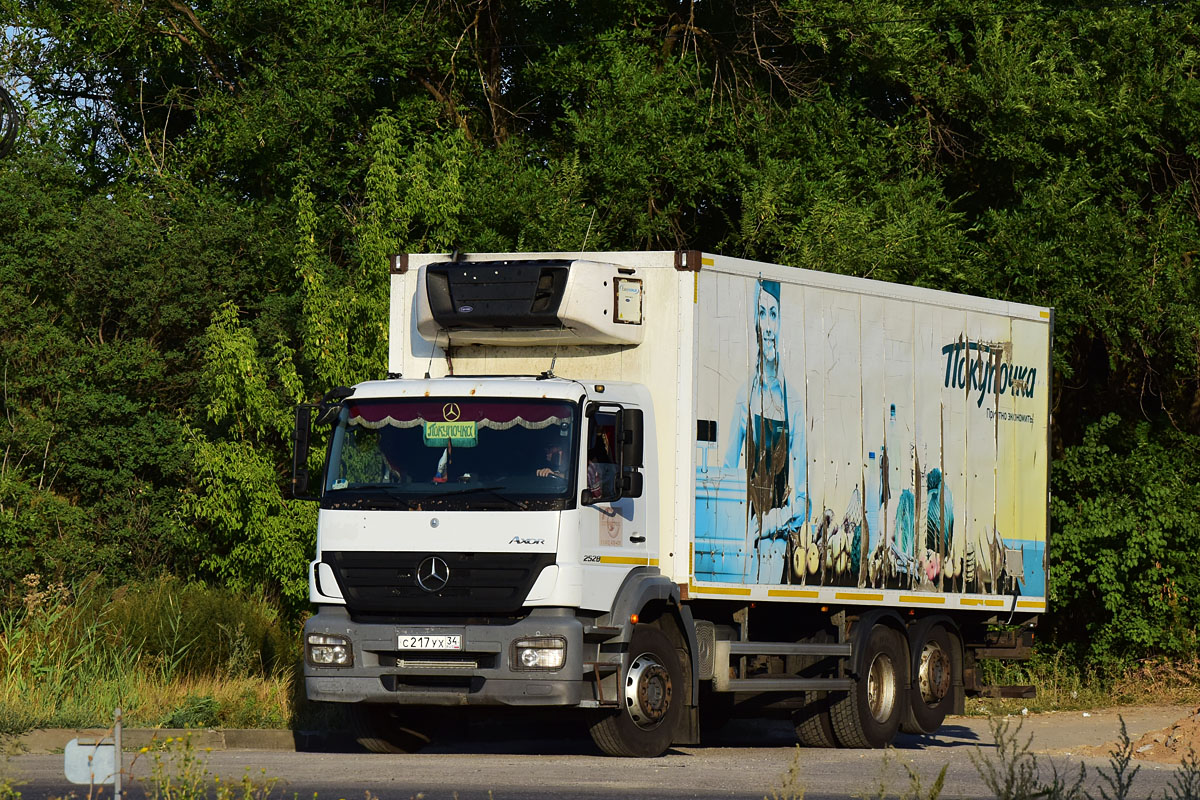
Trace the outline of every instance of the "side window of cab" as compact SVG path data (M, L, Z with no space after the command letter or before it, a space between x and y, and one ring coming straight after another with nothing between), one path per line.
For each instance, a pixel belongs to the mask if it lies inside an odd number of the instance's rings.
M590 416L586 437L586 452L587 460L586 477L581 496L584 505L617 500L620 496L620 465L617 453L618 411L596 410Z

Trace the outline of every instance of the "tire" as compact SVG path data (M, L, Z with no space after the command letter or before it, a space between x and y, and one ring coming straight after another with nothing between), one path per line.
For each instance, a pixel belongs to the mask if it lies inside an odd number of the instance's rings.
M909 690L908 711L901 729L907 733L930 734L937 731L953 708L954 700L953 678L956 664L961 663L955 640L942 624L927 625L917 624L909 630L912 681Z
M830 708L830 699L826 696L820 696L816 693L809 693L805 707L795 712L793 718L797 739L800 745L805 747L834 748L838 743L834 736Z
M886 625L876 624L862 637L861 654L856 660L858 671L855 687L847 693L835 697L830 712L834 736L843 748L883 748L892 741L905 717L908 697L908 670L907 643L904 636Z
M431 742L431 734L427 729L413 725L411 718L414 709L396 706L369 704L354 704L347 709L352 732L357 743L368 752L380 754L397 754L417 752Z
M607 755L627 757L656 757L662 755L670 746L681 719L686 693L679 654L663 632L649 624L638 624L634 628L628 652L628 660L622 672L621 698L623 706L618 710L602 712L593 719L590 730L593 741Z

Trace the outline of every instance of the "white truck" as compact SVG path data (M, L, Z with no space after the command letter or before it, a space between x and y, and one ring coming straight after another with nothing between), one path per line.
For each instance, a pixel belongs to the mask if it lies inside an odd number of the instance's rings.
M293 490L321 504L309 592L316 611L305 625L305 684L310 700L349 704L359 742L380 753L410 750L445 707L573 709L585 717L597 746L609 755L650 756L699 740L701 724L741 714L790 716L803 745L882 748L900 731L932 732L979 686L976 658L1022 655L1045 604L1052 310L690 251L672 252L510 253L396 256L391 271L389 376L330 391L321 403L297 408ZM331 425L323 475L310 483L307 465L312 425Z

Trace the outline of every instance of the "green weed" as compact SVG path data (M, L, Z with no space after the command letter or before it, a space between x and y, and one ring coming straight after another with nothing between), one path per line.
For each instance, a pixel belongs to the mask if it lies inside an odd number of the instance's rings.
M1087 767L1080 763L1078 773L1063 775L1049 759L1049 778L1043 777L1038 758L1030 749L1032 736L1022 736L1022 725L994 717L989 724L995 747L986 753L978 747L969 756L989 793L998 800L1132 800L1134 779L1141 768L1133 765L1133 745L1122 719L1120 736L1116 746L1110 753L1108 765L1097 770L1099 795L1094 795L1086 789ZM878 783L866 792L853 796L861 800L939 800L944 790L949 764L944 765L930 785L925 786L919 773L907 764L902 764L908 782L897 792L897 772L894 768L895 752L884 752ZM1188 752L1163 795L1163 800L1200 800L1200 760L1194 752ZM797 747L797 753L786 772L780 776L779 785L765 800L797 800L803 797L801 769L801 751Z
M1198 763L1196 753L1190 749L1182 761L1180 769L1176 771L1164 794L1164 800L1200 800L1200 763Z
M803 800L805 792L803 785L800 779L800 766L803 753L798 744L795 749L795 753L787 771L782 775L778 786L773 788L769 797L764 795L764 800Z
M978 750L971 754L972 761L988 789L1000 800L1130 800L1133 796L1133 783L1141 767L1133 765L1133 742L1129 736L1123 718L1117 746L1110 752L1108 765L1097 770L1099 795L1094 795L1084 787L1087 770L1081 763L1073 781L1061 776L1051 760L1051 775L1048 783L1040 778L1038 759L1029 749L1031 737L1021 738L1021 722L1013 726L1004 720L992 719L991 728L996 747L990 758ZM1200 765L1194 752L1189 752L1172 778L1164 800L1200 800Z
M925 787L919 774L908 764L902 764L908 779L907 787L897 796L899 800L938 800L943 790L948 765L944 765L930 787ZM894 779L893 763L895 759L895 751L889 748L883 754L877 786L870 793L854 796L860 800L886 800L893 795L891 787Z
M273 794L280 779L268 776L264 770L255 778L248 767L239 781L229 782L210 772L204 759L196 750L189 735L168 738L157 748L143 748L139 756L149 752L152 760L151 773L145 788L147 800L268 800Z
M0 771L0 800L21 800L22 796L21 792L17 787L21 784L15 781L7 775Z
M203 728L214 727L219 724L221 705L212 695L196 695L188 694L182 704L163 719L162 726L169 728Z

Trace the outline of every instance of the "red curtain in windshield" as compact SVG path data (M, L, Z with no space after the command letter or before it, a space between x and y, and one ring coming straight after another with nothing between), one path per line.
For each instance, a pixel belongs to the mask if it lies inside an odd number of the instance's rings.
M472 399L454 400L441 399L434 401L347 401L350 424L372 428L379 428L387 425L406 428L433 422L451 421L476 422L482 427L503 429L518 425L528 428L541 428L573 421L573 407L565 403L532 402L480 401Z

